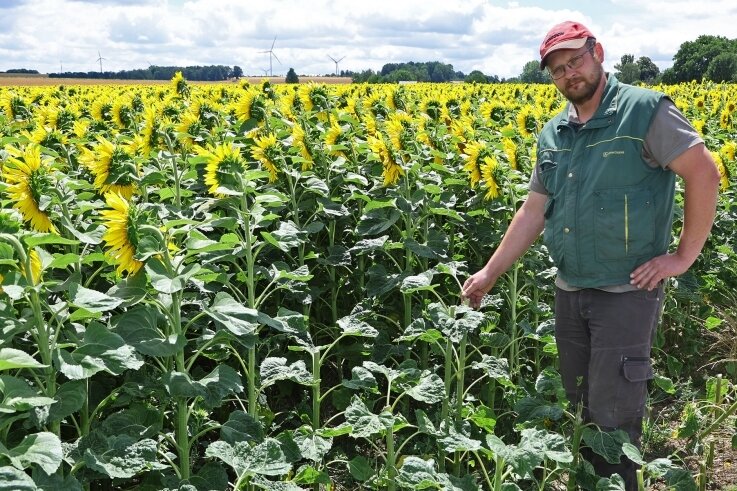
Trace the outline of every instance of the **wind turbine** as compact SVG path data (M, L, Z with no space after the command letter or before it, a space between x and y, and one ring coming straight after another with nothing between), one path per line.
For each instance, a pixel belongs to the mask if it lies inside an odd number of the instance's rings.
M105 60L105 58L101 57L100 51L98 49L98 59L95 61L99 61L100 65L100 72L102 75L103 71L102 64L102 60Z
M338 64L341 60L345 58L345 56L342 57L338 59L333 58L332 56L328 55L329 58L334 62L335 62L335 75L340 77L338 69Z
M281 63L277 56L274 54L273 50L275 43L276 39L276 35L270 49L265 51L261 51L260 53L269 53L270 57L270 75L268 76L273 76L273 70L272 59L276 59L281 65Z

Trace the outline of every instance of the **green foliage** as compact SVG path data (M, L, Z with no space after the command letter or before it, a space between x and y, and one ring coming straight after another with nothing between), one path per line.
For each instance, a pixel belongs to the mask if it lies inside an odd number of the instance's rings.
M522 72L519 77L519 81L522 83L550 83L551 79L546 72L540 69L540 64L539 60L530 60L523 67Z
M701 35L695 40L682 43L675 55L671 73L662 80L666 83L674 83L696 81L700 81L707 76L707 72L711 63L720 55L731 53L737 55L737 40L730 40L723 36ZM715 68L714 73L720 76L725 76L721 69ZM719 64L723 66L725 60L723 56Z
M287 73L285 80L286 83L299 83L299 79L294 69L292 68L291 67Z

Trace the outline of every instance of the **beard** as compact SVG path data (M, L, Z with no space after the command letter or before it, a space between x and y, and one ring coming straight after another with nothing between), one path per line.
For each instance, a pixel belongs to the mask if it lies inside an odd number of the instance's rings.
M583 76L574 78L567 81L564 87L561 88L561 91L566 98L575 105L581 105L591 100L597 89L601 81L603 74L603 66L600 64L587 76Z

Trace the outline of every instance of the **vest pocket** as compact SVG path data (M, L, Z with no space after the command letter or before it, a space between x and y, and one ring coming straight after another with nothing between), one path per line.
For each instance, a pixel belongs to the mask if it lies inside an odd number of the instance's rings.
M640 257L654 254L654 248L655 208L652 193L648 190L638 190L630 188L618 188L598 191L594 193L594 207L595 249L596 259L602 261L609 261Z

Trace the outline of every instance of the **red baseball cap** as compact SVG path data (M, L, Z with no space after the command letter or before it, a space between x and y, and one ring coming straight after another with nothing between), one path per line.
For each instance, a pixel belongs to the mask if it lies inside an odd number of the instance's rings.
M545 59L551 52L562 49L578 49L584 46L587 39L595 37L587 27L580 23L571 21L565 21L554 26L549 30L540 46L541 68L545 67Z

